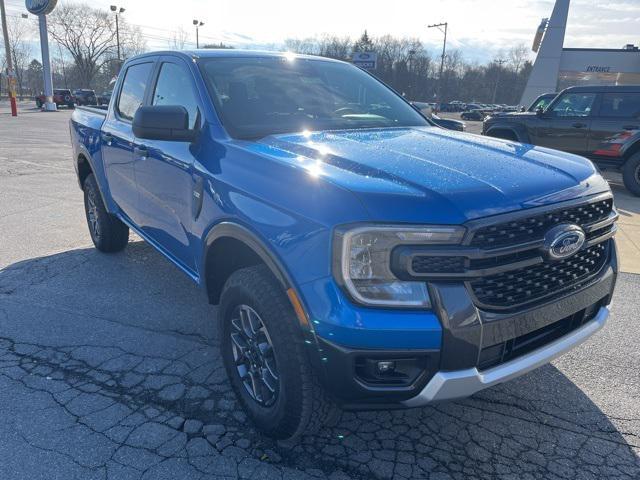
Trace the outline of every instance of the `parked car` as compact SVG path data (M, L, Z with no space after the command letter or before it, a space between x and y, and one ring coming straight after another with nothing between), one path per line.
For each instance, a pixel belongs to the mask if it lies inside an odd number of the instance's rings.
M451 119L445 119L440 117L434 113L434 109L431 104L423 102L412 101L411 104L419 110L425 116L429 119L435 124L443 128L451 130L460 131L464 131L466 127L465 123L457 120Z
M617 215L609 186L589 161L569 154L436 128L400 96L373 77L351 64L318 57L230 50L200 50L196 52L158 52L134 57L125 61L108 110L77 109L70 119L73 161L84 197L86 217L93 244L103 253L125 249L132 229L196 283L202 285L217 308L217 342L233 389L249 417L262 432L277 438L295 438L320 426L341 407L351 409L407 408L462 397L528 372L580 344L605 324L617 273L614 233Z
M583 86L566 88L544 110L540 109L533 112L511 114L487 119L483 126L483 133L488 136L499 137L570 152L590 158L602 169L615 169L621 171L626 189L640 197L640 86Z
M112 93L112 91L106 91L101 94L97 96L97 105L108 105L110 101Z
M486 109L482 108L484 109L477 109L466 111L461 113L461 118L464 120L469 120L482 121L488 113Z
M90 89L78 89L74 91L74 95L76 100L76 105L97 105L95 91Z
M441 127L449 130L460 131L465 131L466 125L464 122L453 119L448 119L442 118L435 114L432 114L430 118L435 124Z
M76 100L70 89L53 89L53 101L57 107L64 106L70 108L74 108ZM46 102L46 97L42 92L35 100L38 108L41 108Z

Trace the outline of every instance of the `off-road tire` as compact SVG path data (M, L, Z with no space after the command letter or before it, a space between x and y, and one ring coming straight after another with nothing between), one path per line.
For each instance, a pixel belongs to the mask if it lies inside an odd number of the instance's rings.
M270 437L281 440L296 441L301 435L313 433L323 426L335 423L339 417L340 411L327 395L310 363L305 350L302 333L294 311L283 289L265 265L259 265L241 269L233 273L227 281L222 292L217 324L224 364L232 386L239 401L258 430ZM231 336L233 312L241 305L247 305L257 313L268 332L273 346L279 379L278 393L274 404L269 407L262 406L247 392L234 361Z
M90 234L95 247L102 252L109 253L121 251L126 247L129 237L129 228L120 220L107 212L102 199L97 182L93 174L89 174L84 181L83 185L84 195L85 212Z
M637 196L640 196L640 152L637 152L626 161L622 169L623 181L627 190Z

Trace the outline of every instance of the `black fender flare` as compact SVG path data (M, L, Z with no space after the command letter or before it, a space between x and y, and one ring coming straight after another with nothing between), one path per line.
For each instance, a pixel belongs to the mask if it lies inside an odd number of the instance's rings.
M255 252L258 256L267 266L275 277L285 290L289 289L293 285L280 260L266 247L261 239L249 229L235 222L229 221L223 221L214 226L208 233L204 243L203 270L205 283L208 282L209 274L206 270L206 261L209 250L216 240L225 237L234 239L242 242Z
M220 238L230 238L243 242L248 248L252 249L267 266L282 287L294 310L298 319L298 324L304 340L305 350L312 365L325 381L326 379L326 372L321 359L320 348L315 330L309 318L308 310L304 304L303 300L282 263L257 235L248 228L233 221L221 221L210 230L205 238L202 265L205 288L208 292L210 274L205 270L210 247ZM295 297L302 311L298 311L291 296L291 291Z
M527 129L520 125L515 125L508 123L497 123L489 126L484 134L487 136L491 136L491 130L507 130L513 133L516 137L518 142L526 143L530 143L528 134L526 130Z
M98 190L106 209L109 213L113 213L109 207L110 204L108 203L102 188L101 187L101 183L97 177L96 170L96 166L94 161L92 157L84 145L80 144L79 151L76 156L74 164L77 179L80 189L84 191L84 186L81 179L80 170L80 165L82 157L88 164L91 172L96 178L96 182L98 186Z

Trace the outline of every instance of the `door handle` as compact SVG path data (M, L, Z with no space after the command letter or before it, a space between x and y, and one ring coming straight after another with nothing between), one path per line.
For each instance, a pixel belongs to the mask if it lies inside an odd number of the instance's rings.
M107 133L103 133L102 135L102 139L107 145L111 145L112 140L113 142L113 137L111 134Z
M571 127L578 128L585 128L587 125L583 123L575 123L571 125L573 126Z
M622 129L627 130L636 130L640 129L640 126L636 125L626 125L622 127L624 128Z
M142 160L146 159L148 156L148 152L147 148L143 146L138 146L140 147L134 147L133 154L134 152L134 156Z

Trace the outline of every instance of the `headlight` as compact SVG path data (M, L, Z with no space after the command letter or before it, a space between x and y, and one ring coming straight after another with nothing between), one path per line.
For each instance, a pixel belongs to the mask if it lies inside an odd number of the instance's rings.
M374 306L407 307L430 307L430 301L425 282L400 280L391 272L391 254L394 248L400 245L456 244L461 242L465 232L464 227L446 226L403 227L385 226L362 226L349 229L337 230L334 239L334 277L347 291L352 298L361 304Z

